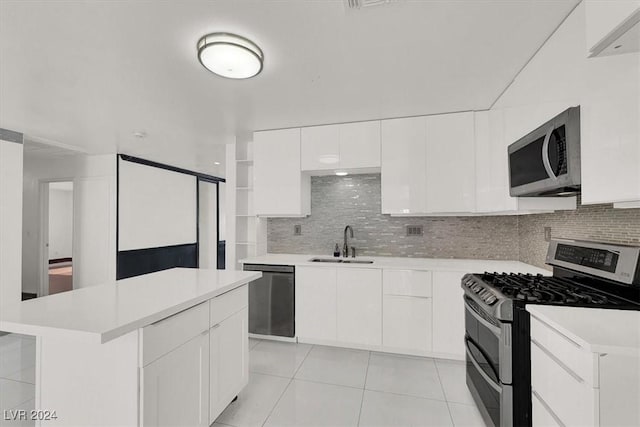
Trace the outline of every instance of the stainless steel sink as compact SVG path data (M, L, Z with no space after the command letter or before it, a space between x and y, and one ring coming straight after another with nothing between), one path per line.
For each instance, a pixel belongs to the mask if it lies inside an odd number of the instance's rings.
M364 264L371 264L375 261L369 260L348 259L336 258L313 258L308 261L312 262L335 263L343 263Z

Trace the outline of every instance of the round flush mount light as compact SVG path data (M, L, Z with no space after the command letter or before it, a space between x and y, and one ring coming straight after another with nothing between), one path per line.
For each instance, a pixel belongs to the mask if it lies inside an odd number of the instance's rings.
M336 170L335 175L340 176L347 176L348 174L348 172L344 171L337 171Z
M202 65L213 73L226 78L237 79L244 79L252 77L260 73L263 67L264 56L262 51L256 44L245 38L231 33L212 33L202 37L197 44L198 58Z

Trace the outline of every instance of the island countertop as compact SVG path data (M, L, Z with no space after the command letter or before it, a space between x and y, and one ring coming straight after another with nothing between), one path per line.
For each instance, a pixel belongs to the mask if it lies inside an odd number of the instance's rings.
M168 317L241 286L260 277L262 273L227 270L214 270L175 268L96 286L84 288L26 301L0 308L0 331L11 332L39 336L52 336L97 343L104 343Z

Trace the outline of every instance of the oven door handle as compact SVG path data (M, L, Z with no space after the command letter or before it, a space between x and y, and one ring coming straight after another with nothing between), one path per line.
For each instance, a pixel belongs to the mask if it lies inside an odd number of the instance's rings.
M502 332L500 328L492 324L481 316L465 299L465 307L473 316L476 320L492 332L492 333L500 339Z
M471 362L475 368L485 381L497 392L501 394L502 392L502 387L491 378L480 366L471 353L469 349L467 343L466 350L467 357Z
M550 139L552 134L555 129L554 126L551 126L546 135L543 143L542 150L542 158L544 167L549 177L555 180L557 179L557 177L553 170L551 166L549 155L549 151L548 151Z

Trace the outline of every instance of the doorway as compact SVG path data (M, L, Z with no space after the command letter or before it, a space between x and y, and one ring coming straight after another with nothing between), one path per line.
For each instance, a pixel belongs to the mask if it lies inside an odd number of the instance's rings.
M42 226L43 250L43 273L42 294L49 295L73 290L73 228L74 194L72 181L57 181L55 182L42 182L41 186L42 194L43 222Z

